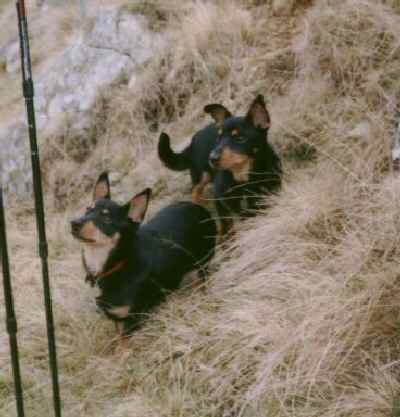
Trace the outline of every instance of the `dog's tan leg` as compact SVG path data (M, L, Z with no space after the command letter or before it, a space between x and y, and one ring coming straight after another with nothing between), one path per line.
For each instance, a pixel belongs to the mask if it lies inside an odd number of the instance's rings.
M230 238L234 237L235 233L234 222L232 219L227 220L226 218L224 221L219 223L217 226L217 245L222 245L220 246L225 247L227 242Z
M203 173L200 182L193 187L192 192L192 202L195 204L199 205L203 205L204 204L204 200L202 197L203 192L205 187L208 183L210 183L211 179L210 175L207 173Z
M122 354L127 353L129 353L129 347L130 349L129 341L129 337L127 336L121 336L119 342L118 340L118 344L117 351Z
M129 337L123 334L124 330L123 322L119 321L117 322L116 323L116 328L118 333L118 337L117 344L115 348L115 353L118 355L122 355L126 353L128 353L129 347Z

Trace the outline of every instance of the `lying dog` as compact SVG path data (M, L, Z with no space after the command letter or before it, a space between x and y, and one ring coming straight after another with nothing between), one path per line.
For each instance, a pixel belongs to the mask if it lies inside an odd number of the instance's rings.
M192 201L197 204L201 204L204 187L212 180L214 187L214 193L217 211L221 221L221 228L220 232L223 236L232 226L232 222L229 217L233 214L244 214L248 215L254 211L262 194L276 192L281 187L281 161L267 140L267 136L270 125L270 117L263 96L259 95L252 103L245 117L234 117L222 104L212 104L205 106L204 110L213 117L215 122L198 131L193 137L190 144L180 153L175 153L170 146L170 138L166 133L162 133L159 138L158 151L161 161L170 169L179 171L189 169L193 183L192 194ZM245 201L247 207L243 207Z
M121 336L126 336L139 327L143 316L163 300L167 292L176 289L180 284L185 274L195 269L199 269L199 274L203 278L207 262L213 257L215 245L216 226L207 210L190 202L179 202L168 206L161 210L146 224L141 224L146 212L151 193L149 188L133 197L126 205L121 206L110 199L110 187L107 173L103 173L97 181L94 192L94 203L83 216L71 222L71 234L82 243L82 254L84 267L87 273L87 281L99 287L101 294L96 300L97 305L110 319L114 321Z

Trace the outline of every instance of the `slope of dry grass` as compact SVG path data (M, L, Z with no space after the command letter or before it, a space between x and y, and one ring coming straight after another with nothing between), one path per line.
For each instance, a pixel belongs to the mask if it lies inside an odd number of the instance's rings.
M77 20L77 8L75 2L71 2L70 7L61 7L60 2L53 0L46 2L47 6L45 15L41 14L39 9L36 6L37 2L33 0L25 2L29 11L29 27L31 43L31 55L33 70L34 74L38 72L43 63L66 45L72 33ZM0 94L1 98L0 105L0 128L12 122L21 113L21 75L17 72L7 73L4 68L0 68ZM18 31L15 3L14 1L6 0L0 1L0 34L1 46L10 46L18 40L17 29ZM18 46L16 45L15 51L19 60L19 53Z
M46 162L50 257L64 412L65 416L141 417L145 416L340 417L398 417L400 388L398 373L399 341L399 182L388 164L393 126L393 110L397 104L400 33L400 4L396 1L359 0L295 2L292 16L273 16L270 1L238 1L190 2L179 12L171 1L171 13L161 10L168 20L161 26L169 45L132 81L115 86L101 95L96 113L98 128L97 145L82 166L75 165L65 154L56 167ZM116 198L122 201L149 184L157 190L152 212L168 201L188 195L189 181L185 174L166 171L155 158L154 143L161 129L170 132L177 146L205 122L201 109L206 102L219 100L240 114L258 91L267 94L273 122L270 138L283 158L286 173L283 190L269 210L241 224L237 236L224 251L220 250L213 263L215 270L204 291L184 288L161 307L131 339L131 350L119 356L112 353L113 327L96 313L92 294L83 282L78 249L68 234L67 219L87 202L89 186L101 168L112 170ZM20 323L20 342L27 407L31 416L51 415L39 263L34 245L35 230L30 207L8 212L16 307ZM0 413L13 416L14 410L6 336L3 331L0 346ZM48 144L43 150L44 161L54 145ZM54 209L58 198L62 198L64 209Z

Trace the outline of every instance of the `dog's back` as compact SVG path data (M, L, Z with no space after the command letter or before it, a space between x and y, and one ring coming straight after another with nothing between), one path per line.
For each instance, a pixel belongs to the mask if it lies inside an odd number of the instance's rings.
M218 129L216 124L213 123L195 133L192 139L191 145L190 162L190 171L193 183L196 184L200 181L203 173L208 172L212 177L213 171L210 166L209 161L209 155L216 145L218 138Z
M189 145L181 152L177 153L172 150L170 144L170 139L168 135L164 133L160 135L158 147L158 152L160 160L170 169L177 171L189 169L191 174L193 184L200 182L202 174L205 172L213 173L208 161L210 153L215 146L218 138L218 130L216 124L212 123L195 133Z
M140 228L137 235L139 244L140 255L142 259L147 259L160 285L167 289L179 284L181 279L184 274L207 263L213 257L217 231L215 223L206 209L190 202L179 202L166 207Z

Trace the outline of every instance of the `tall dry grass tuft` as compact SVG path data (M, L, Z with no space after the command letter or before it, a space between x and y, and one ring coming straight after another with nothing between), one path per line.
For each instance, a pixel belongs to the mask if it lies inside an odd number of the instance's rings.
M161 29L166 45L135 80L124 80L98 98L96 143L84 163L72 163L66 154L56 168L48 164L49 190L65 207L49 211L49 235L62 390L66 416L124 416L307 417L386 417L398 415L400 388L398 379L399 335L399 281L400 183L387 162L390 151L394 104L398 95L397 73L400 32L399 4L395 1L352 0L311 2L305 15L300 1L292 16L274 17L271 2L239 1L231 2L187 2L184 12L170 12ZM177 146L205 122L201 109L208 101L220 101L240 114L256 92L268 93L273 125L269 136L283 157L285 170L284 187L269 210L239 224L236 236L212 263L215 271L202 291L183 288L155 312L130 342L131 350L117 357L112 350L113 326L96 314L93 296L83 282L78 249L68 234L67 219L90 199L88 191L100 168L111 168L116 199L123 200L140 188L151 184L157 192L151 211L173 199L188 197L189 180L183 175L164 170L155 157L154 144L160 130L168 130ZM41 295L39 265L32 242L35 233L29 206L9 214L11 249L21 341L22 359L30 416L51 415ZM12 386L4 331L0 343L0 392L0 412L12 416ZM64 198L54 179L64 177ZM43 152L54 152L50 143Z

